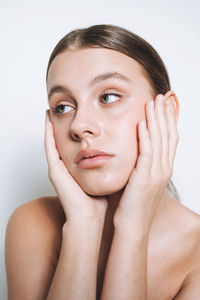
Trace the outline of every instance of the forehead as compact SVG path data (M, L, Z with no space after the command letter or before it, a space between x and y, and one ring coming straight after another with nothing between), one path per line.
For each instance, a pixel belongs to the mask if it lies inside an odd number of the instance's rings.
M102 73L111 72L118 72L131 79L136 80L136 78L144 78L148 81L148 77L143 67L136 61L130 57L120 52L114 50L103 48L80 48L82 49L71 50L67 50L57 55L52 62L49 69L47 81L47 88L50 89L52 85L59 84L65 84L69 85L71 83L78 82L84 86L93 78L97 75Z

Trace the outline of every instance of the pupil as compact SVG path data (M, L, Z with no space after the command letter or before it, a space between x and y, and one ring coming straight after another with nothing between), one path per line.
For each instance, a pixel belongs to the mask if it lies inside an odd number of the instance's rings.
M59 105L58 107L58 111L59 113L63 112L64 105Z
M107 95L104 95L103 98L103 102L106 102Z

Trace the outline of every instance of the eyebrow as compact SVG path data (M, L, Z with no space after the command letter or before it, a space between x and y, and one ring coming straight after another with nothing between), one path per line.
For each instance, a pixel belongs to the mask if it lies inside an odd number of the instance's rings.
M129 78L122 74L118 72L108 72L106 73L100 74L91 80L88 85L89 88L93 87L95 85L100 82L111 78L118 79L122 80L128 83L131 83L131 81ZM70 89L65 86L60 85L56 85L51 88L48 94L48 98L50 99L54 93L58 93L71 94L71 93Z

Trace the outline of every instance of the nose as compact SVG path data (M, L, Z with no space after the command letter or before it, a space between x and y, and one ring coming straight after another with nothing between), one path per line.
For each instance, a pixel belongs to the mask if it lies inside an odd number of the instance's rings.
M85 138L93 138L98 136L100 132L100 125L98 121L98 117L96 113L87 107L88 108L77 109L77 111L73 120L71 124L71 135L73 139L77 141L81 140Z

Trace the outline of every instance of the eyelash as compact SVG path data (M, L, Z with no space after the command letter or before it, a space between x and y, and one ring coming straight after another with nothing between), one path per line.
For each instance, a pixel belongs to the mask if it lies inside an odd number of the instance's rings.
M57 105L50 109L56 114L61 115L65 114L65 112L60 112L58 111L60 107L70 106L71 105L69 105L61 104ZM108 92L105 92L99 96L99 99L101 99L105 96L110 96L110 95L119 97L120 98L123 96L120 94ZM111 103L114 102L119 101L117 100L115 101L113 101L109 103L102 103L106 105Z

